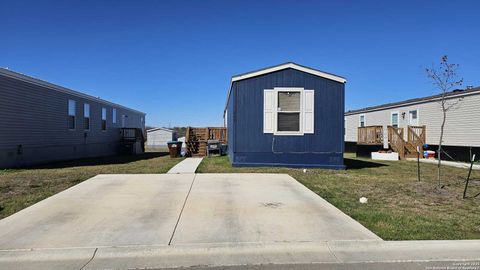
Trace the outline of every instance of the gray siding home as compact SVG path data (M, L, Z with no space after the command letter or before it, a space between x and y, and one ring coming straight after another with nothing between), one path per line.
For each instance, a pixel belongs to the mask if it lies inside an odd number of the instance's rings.
M365 147L374 150L372 146L366 146L356 145L359 138L358 133L359 127L368 127L377 126L382 127L384 131L387 126L404 129L405 140L407 141L408 127L423 127L425 130L425 143L429 145L429 149L437 151L440 134L440 129L442 118L442 113L439 101L441 97L440 95L429 96L355 110L349 111L345 113L345 137L346 149L349 151L358 151L358 147ZM460 160L467 161L470 156L470 150L480 156L480 87L461 90L456 90L447 94L447 103L451 103L460 102L452 110L448 112L443 143L446 147L445 149L450 156L456 160ZM446 155L446 159L450 158Z
M18 167L64 160L111 155L118 153L120 149L121 133L121 128L136 128L145 131L145 113L135 110L85 94L18 73L0 67L0 168Z

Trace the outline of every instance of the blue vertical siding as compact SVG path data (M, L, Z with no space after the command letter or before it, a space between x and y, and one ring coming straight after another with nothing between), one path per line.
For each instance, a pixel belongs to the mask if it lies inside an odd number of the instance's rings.
M235 93L233 90L231 94L229 97L227 108L227 130L228 150L228 154L231 162L235 161L234 160L234 136L235 132L234 117ZM236 87L232 86L232 90L236 89L234 88Z
M293 69L286 69L264 75L235 82L232 85L232 93L228 105L229 154L233 165L238 166L265 166L316 167L334 168L338 169L343 168L344 130L344 84L333 81ZM263 133L263 89L271 89L275 87L301 87L315 90L314 134L306 134L302 136L277 136Z

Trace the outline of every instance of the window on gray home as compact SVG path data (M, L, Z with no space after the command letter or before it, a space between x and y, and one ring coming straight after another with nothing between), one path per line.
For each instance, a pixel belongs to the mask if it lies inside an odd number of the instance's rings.
M297 132L300 131L300 115L301 111L300 100L301 92L278 92L278 110L277 131L293 131Z
M106 108L102 108L101 115L101 119L102 119L101 124L101 128L104 132L106 130L107 120L107 112Z
M113 108L112 111L112 123L115 124L117 123L117 112L116 108Z
M68 100L68 129L73 130L75 130L76 126L75 124L76 112L76 102L73 100Z
M84 130L90 130L90 105L86 103L84 105Z

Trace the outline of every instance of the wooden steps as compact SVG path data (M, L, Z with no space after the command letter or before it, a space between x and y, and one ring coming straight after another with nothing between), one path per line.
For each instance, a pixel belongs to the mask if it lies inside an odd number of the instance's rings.
M404 132L403 128L395 128L391 126L388 126L388 140L390 148L394 151L399 153L400 160L401 159L417 157L417 147L422 150L425 143L425 126L418 127L408 126L407 129L408 132L407 141L404 138Z
M227 144L226 128L213 127L199 128L188 127L186 133L186 141L185 141L187 148L187 156L197 157L206 156L207 154L208 140L219 140L223 144Z

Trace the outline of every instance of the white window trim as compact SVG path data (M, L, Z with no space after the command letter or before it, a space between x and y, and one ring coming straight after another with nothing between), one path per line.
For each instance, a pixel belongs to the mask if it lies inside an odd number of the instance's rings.
M393 126L393 120L392 122L393 118L392 120L394 114L397 114L397 125L399 129L400 127L400 112L398 111L392 111L390 114L390 126L394 127Z
M303 136L304 134L303 124L304 102L303 103L304 95L304 88L284 87L276 87L272 90L274 90L274 105L275 103L274 110L274 135L287 136ZM278 131L278 93L280 92L299 92L300 94L300 108L299 115L300 113L299 120L299 131Z
M364 127L366 127L366 114L360 114L359 117L359 127L362 127L361 123L362 123L361 119L363 115L364 120L363 123L364 121Z

